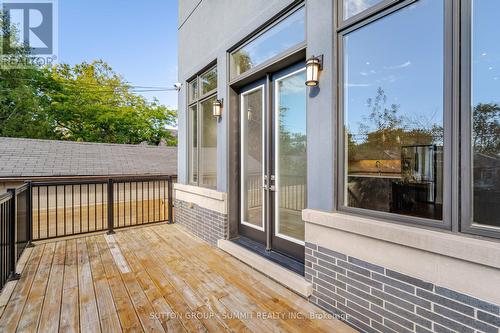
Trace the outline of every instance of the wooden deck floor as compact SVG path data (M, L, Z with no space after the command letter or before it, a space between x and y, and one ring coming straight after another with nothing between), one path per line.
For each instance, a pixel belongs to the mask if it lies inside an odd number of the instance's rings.
M179 226L164 224L119 231L114 235L97 235L75 239L58 241L38 245L29 250L21 278L17 283L10 282L0 297L0 332L143 332L229 332L233 331L274 332L354 332L351 328L336 319L317 317L326 316L324 312L297 295L225 253L212 247L187 233ZM312 319L311 312L316 314Z

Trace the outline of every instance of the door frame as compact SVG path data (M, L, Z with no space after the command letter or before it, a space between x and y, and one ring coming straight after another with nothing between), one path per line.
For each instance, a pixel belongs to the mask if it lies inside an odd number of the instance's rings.
M283 69L272 74L270 83L270 89L272 92L270 107L270 112L272 116L273 134L272 143L269 144L272 148L272 155L270 160L273 168L271 172L275 177L274 184L277 190L272 193L273 197L270 204L273 214L270 233L271 239L272 249L284 254L292 257L297 260L304 262L305 252L304 248L305 242L293 238L279 233L279 217L280 211L279 207L280 193L280 189L279 185L280 181L277 171L279 170L279 138L280 134L279 129L280 124L279 117L278 82L301 72L305 72L305 63L299 62ZM306 107L306 121L307 119L307 105Z
M292 70L292 72L279 76L280 72L285 72L288 68L275 74L274 75L278 77L273 80L273 104L272 104L274 120L274 140L273 144L274 154L274 167L275 169L273 173L276 175L276 171L279 169L279 151L278 149L280 145L276 143L279 142L279 110L276 110L276 106L278 105L278 86L276 83L301 72L305 72L306 70L305 65L301 66L296 65L288 67ZM282 238L286 240L300 245L305 247L305 241L301 241L299 240L283 234L279 234L278 230L279 214L279 209L275 209L274 223L273 224L274 229L273 236ZM280 179L276 176L275 183L276 188L278 189L275 193L279 194L279 186ZM275 203L279 201L279 196L275 194ZM307 108L306 110L306 120L307 118ZM295 69L296 66L299 69ZM306 133L307 136L307 130Z
M279 111L278 106L278 82L296 74L305 71L305 65L302 61L270 74L266 72L266 76L242 87L237 91L239 110L238 115L239 159L238 176L239 180L238 193L238 234L253 239L266 246L266 250L272 250L291 257L296 260L304 262L304 242L282 234L278 234L279 210L279 180L275 173L279 167L278 145L279 139ZM262 130L261 134L262 150L262 180L261 185L264 189L262 195L262 229L243 220L243 194L242 187L245 181L242 169L244 156L243 152L245 143L242 137L243 130L244 102L243 95L262 89ZM270 185L275 185L275 192L269 189ZM276 176L273 182L271 179L271 175ZM266 184L265 174L268 178Z
M262 197L262 227L258 227L243 220L243 212L242 210L244 206L243 202L242 187L244 183L244 174L242 171L244 157L242 153L245 142L242 141L243 125L243 95L262 89L262 120L263 122L261 132L262 154L262 165L261 170L263 175L267 174L268 158L268 154L266 142L268 133L267 128L268 122L266 118L266 102L268 94L266 90L266 79L264 78L251 83L241 88L238 93L239 115L239 124L238 128L239 144L239 159L238 176L239 180L238 193L238 234L255 240L266 245L266 218L268 205L264 203L268 201L267 191L263 190ZM261 182L261 186L264 186L264 177Z

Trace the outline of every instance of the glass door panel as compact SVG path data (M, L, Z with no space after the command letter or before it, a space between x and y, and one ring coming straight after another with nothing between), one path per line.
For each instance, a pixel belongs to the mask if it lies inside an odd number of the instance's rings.
M307 161L306 146L306 101L305 70L302 63L292 66L253 83L240 90L240 223L238 227L240 235L258 243L251 246L265 246L265 250L276 252L302 262L304 261L304 224L302 220L302 210L306 208L307 199L306 194L306 165Z
M275 235L298 244L303 244L304 238L304 224L302 220L302 210L306 208L307 151L306 146L306 87L304 83L306 78L304 69L300 69L275 80L275 174Z
M264 176L265 146L264 137L265 122L264 85L245 92L241 96L241 167L241 223L245 225L259 230L264 231Z

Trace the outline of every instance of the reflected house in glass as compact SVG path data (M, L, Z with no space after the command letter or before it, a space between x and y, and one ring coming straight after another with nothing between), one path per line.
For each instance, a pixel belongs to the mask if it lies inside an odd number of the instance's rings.
M500 55L498 15L500 2L495 0L304 0L202 1L199 5L185 0L179 1L179 81L184 83L179 94L179 182L175 189L177 222L198 236L257 268L327 311L348 314L347 322L358 331L379 332L464 331L497 332L500 320L500 293L491 292L499 284L500 266ZM306 61L314 56L322 59L316 86L306 86ZM211 112L214 100L224 100L220 117L214 117Z

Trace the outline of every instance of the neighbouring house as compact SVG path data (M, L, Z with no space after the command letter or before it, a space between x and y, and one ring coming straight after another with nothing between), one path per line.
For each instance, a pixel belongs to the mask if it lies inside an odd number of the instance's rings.
M0 194L11 188L17 187L28 180L52 180L72 177L80 179L84 178L165 175L175 175L177 171L177 148L142 145L74 142L64 141L12 138L1 137L0 142Z
M362 332L498 332L500 325L500 212L498 111L494 112L500 102L500 48L495 38L500 32L497 22L499 1L397 0L354 1L230 0L209 1L181 0L179 4L179 83L178 182L175 186L176 221L203 239L251 265L333 314L347 314L347 322Z

